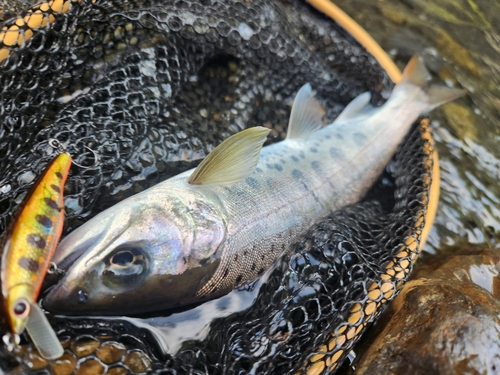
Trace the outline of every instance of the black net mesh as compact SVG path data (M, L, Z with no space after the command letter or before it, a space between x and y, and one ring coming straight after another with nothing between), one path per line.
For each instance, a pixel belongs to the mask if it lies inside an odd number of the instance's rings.
M116 202L194 165L224 138L248 126L263 125L271 127L276 141L283 138L288 120L290 104L300 85L310 81L332 120L346 103L363 91L373 91L375 104L381 104L392 84L373 58L336 24L298 0L276 2L254 1L168 1L52 0L14 16L4 11L0 37L0 233L32 182L57 152L48 143L53 138L64 144L81 168L73 167L66 189L67 231ZM115 374L133 372L240 374L248 372L278 374L304 372L315 374L332 370L343 360L368 323L374 320L385 303L393 298L408 275L415 259L426 210L432 165L428 130L425 120L405 140L394 159L364 201L335 214L312 229L277 268L249 310L214 322L206 341L186 343L178 356L165 358L156 352L148 335L124 323L53 319L66 348L64 360L48 363L34 353L29 343L11 353L0 347L0 362L6 370L51 372L96 369ZM122 347L116 356L104 356L111 344ZM84 145L98 154L98 163Z

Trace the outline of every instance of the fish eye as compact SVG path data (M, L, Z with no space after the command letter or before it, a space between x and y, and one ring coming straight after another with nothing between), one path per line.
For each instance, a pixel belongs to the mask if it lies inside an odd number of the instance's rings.
M119 267L125 267L134 262L134 260L135 256L133 252L129 250L122 250L115 254L111 257L110 262L112 264Z
M102 279L105 284L113 288L122 287L126 288L136 286L143 281L148 270L148 259L141 247L134 245L126 244L128 245L121 245L112 252L105 261L105 266L102 275Z
M14 305L13 310L15 317L20 319L25 317L29 314L30 308L29 303L24 299L18 299Z

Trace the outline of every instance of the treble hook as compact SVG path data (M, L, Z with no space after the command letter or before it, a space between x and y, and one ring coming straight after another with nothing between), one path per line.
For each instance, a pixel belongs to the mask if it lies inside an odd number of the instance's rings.
M82 146L87 149L93 154L94 158L94 162L95 163L90 166L84 166L79 164L74 161L73 162L74 165L83 169L89 169L94 167L98 164L99 160L99 156L98 155L94 150L89 147L85 145ZM62 152L66 152L66 146L62 144L59 140L55 139L50 139L48 143L51 147L55 149L59 149Z
M20 337L18 334L10 333L6 333L2 338L3 341L6 346L8 351L12 352L20 343Z

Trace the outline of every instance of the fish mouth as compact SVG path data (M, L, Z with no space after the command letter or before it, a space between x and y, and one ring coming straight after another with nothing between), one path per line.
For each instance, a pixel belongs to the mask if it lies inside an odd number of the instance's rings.
M76 315L82 311L86 307L89 296L88 279L85 280L85 285L78 285L75 280L68 279L71 274L65 275L59 282L49 289L43 299L42 303L43 307L50 311L63 314ZM92 279L92 275L89 275L89 279Z

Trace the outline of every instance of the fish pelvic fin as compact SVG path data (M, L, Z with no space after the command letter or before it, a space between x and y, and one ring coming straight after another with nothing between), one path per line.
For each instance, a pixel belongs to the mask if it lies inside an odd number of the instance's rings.
M211 152L200 164L193 172L187 180L191 185L205 185L209 184L222 185L231 185L247 177L252 174L256 167L260 156L260 152L270 130L263 127L253 127L242 131L230 137L224 141Z
M291 112L286 139L306 139L314 132L323 126L323 118L325 114L325 110L315 98L310 84L308 83L300 88L294 100Z
M357 115L363 110L369 108L374 108L370 105L371 97L371 92L366 92L359 95L353 100L349 103L335 120L333 123L336 123L351 119Z
M408 84L420 87L425 94L427 107L426 110L429 111L443 104L451 101L466 94L466 90L433 85L429 86L427 84L430 78L430 76L421 57L415 54L410 60L403 72L402 79L400 83L397 86Z

